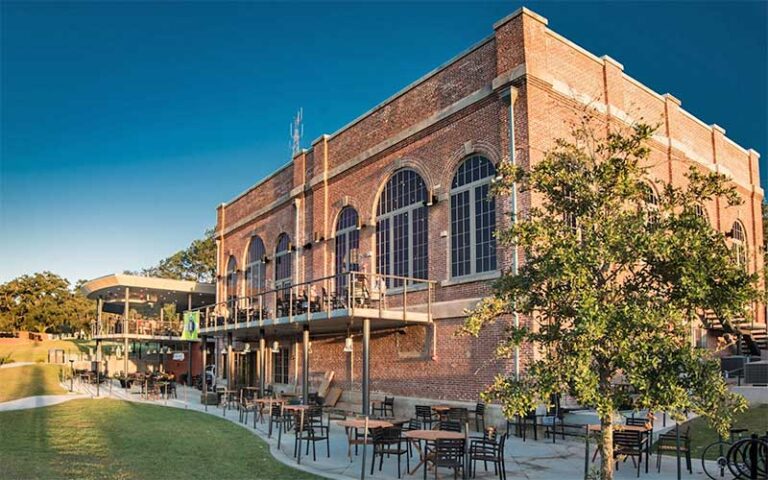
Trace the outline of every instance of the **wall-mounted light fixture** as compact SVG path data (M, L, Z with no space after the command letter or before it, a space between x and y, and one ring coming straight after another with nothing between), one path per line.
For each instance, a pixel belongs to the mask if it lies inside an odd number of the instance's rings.
M349 336L345 338L345 343L343 351L346 353L353 353L353 337Z
M271 349L272 353L279 353L280 351L280 346L278 341L274 341Z

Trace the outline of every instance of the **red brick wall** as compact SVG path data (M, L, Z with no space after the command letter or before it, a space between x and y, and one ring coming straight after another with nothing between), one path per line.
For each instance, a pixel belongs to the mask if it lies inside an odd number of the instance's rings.
M746 202L743 206L727 210L717 203L705 206L714 226L725 232L737 218L748 230L752 270L762 264L756 246L762 244L758 156L732 144L719 130L692 118L674 97L658 95L624 74L622 65L612 59L596 57L549 30L546 20L528 11L497 22L492 36L335 134L318 138L309 150L296 156L294 162L219 210L218 229L222 234L220 274L224 276L227 258L234 254L242 271L250 235L260 234L271 257L279 234L286 231L298 249L295 255L299 281L333 274L334 233L337 216L346 204L354 207L367 227L360 231L361 260L371 272L375 264L374 221L377 197L389 176L401 166L416 169L440 201L429 209L429 277L436 281L448 281L449 238L441 234L450 230L449 189L457 164L471 153L481 153L494 162L509 160L509 91L513 85L515 160L524 167L540 160L556 138L569 135L570 123L588 106L605 115L604 120L611 123L641 120L661 125L651 146L651 174L664 181L682 182L689 164L730 173ZM503 330L503 321L477 339L453 337L453 332L462 318L437 319L436 359L432 358L431 329L408 327L405 334L376 335L372 341L372 389L394 394L472 400L497 372L509 371L512 363L492 361L492 351ZM361 346L356 338L354 357L342 352L343 339L314 338L311 371L335 370L337 382L345 388L358 388ZM490 292L489 281L440 286L435 293L435 302L480 298ZM507 225L509 209L506 199L497 199L497 225ZM538 201L523 193L518 197L518 208L525 210ZM511 252L499 251L499 265L503 270L511 267ZM300 248L316 234L325 239L306 250ZM523 350L522 365L532 354L531 347ZM267 278L274 278L273 262L267 264ZM296 205L299 213L299 232L295 225ZM279 201L284 201L267 212L262 210Z

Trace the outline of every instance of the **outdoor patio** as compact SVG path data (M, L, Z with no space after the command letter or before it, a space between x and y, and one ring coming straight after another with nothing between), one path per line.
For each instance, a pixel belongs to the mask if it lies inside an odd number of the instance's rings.
M268 437L268 415L253 428L253 413L249 414L247 423L241 423L238 409L223 409L218 406L205 406L200 403L200 391L178 385L177 398L152 400L143 400L140 395L123 390L115 383L104 383L100 389L100 396L138 402L158 404L176 408L195 410L225 418L253 432L269 444L271 452L277 460L305 471L331 478L361 478L362 471L363 445L359 446L359 454L348 456L348 437L339 420L330 420L329 457L326 453L326 441L317 442L316 449L317 460L313 460L311 444L308 455L303 450L300 460L294 457L294 432L283 433L278 449L278 427L274 425L272 437ZM564 440L558 435L556 444L542 433L536 441L529 437L526 441L514 436L509 437L505 447L506 477L512 479L548 479L559 480L584 478L585 464L585 443L583 438L569 436ZM390 479L397 478L397 459L395 455L383 459L382 471L378 471L378 460L372 476L370 472L372 455L370 445L366 453L364 476L369 478ZM641 478L666 479L677 479L675 456L663 456L660 474L656 472L656 457L654 453L650 459L649 471L646 475L644 464L640 474ZM630 458L624 463L620 463L616 478L625 479L636 478L636 471ZM685 462L682 458L682 478L700 478L704 475L699 458L693 458L693 475L685 471ZM401 458L402 478L423 478L424 472L420 466L411 476L406 472L406 458ZM477 467L477 478L499 478L493 471L493 466L489 464L489 472L484 471L481 461ZM94 385L76 384L74 389L94 397L96 393ZM595 443L590 443L589 464L590 470L599 468L599 459L591 463ZM439 472L440 478L452 478L453 470L441 468ZM410 460L411 470L419 463L419 454L415 450ZM426 477L434 478L434 470L429 470ZM499 424L499 433L505 432L505 426ZM470 437L481 435L470 430Z

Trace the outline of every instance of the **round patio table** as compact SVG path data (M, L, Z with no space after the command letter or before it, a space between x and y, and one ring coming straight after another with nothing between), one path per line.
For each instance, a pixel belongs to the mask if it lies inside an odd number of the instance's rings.
M352 462L352 445L365 445L367 441L356 439L357 435L354 433L359 429L364 429L366 426L366 419L348 419L339 421L336 423L345 428L347 432L348 442L348 457ZM389 428L395 426L391 422L380 420L373 420L369 419L367 422L368 429L383 428Z
M412 430L404 432L404 437L410 440L422 440L426 441L451 440L466 439L465 434L460 432L455 432L439 430ZM428 458L424 453L420 451L421 455L420 461L409 473L409 475L413 475L418 469L423 464L425 469Z

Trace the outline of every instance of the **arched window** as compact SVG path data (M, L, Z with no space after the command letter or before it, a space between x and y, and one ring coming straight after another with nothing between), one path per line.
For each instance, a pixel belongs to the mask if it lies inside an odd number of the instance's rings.
M355 209L351 207L345 207L341 212L337 222L335 236L335 259L336 285L336 292L341 293L346 288L348 280L348 276L340 274L347 272L360 270L358 253L359 243L358 215Z
M426 278L428 273L428 260L427 189L423 180L416 171L403 169L396 172L388 181L379 199L377 209L376 230L377 272L381 274L411 277L422 279ZM387 280L387 287L402 287L402 280L393 281Z
M476 155L466 159L458 168L451 185L451 277L457 277L497 270L496 242L494 236L496 224L495 199L489 195L490 184L496 173L494 165L484 157Z
M225 286L226 284L226 295L227 301L231 301L237 298L237 262L235 256L230 256L228 262L227 266L226 279Z
M251 239L248 250L246 261L245 274L246 296L251 297L259 293L264 290L265 286L266 265L264 261L265 253L264 243L259 236L254 235Z
M275 288L278 289L290 286L292 282L292 254L290 246L290 239L286 233L282 233L278 238L275 253Z
M648 217L648 225L654 225L659 219L659 197L654 187L649 184L644 184L644 199L645 207Z
M740 221L735 221L730 232L732 237L731 245L732 259L739 265L746 268L747 264L747 244L745 231L743 226Z

